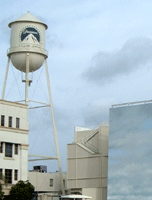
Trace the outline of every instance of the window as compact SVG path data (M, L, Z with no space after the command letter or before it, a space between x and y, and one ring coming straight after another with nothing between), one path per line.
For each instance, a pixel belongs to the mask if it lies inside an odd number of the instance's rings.
M50 185L52 188L53 184L53 179L50 179Z
M3 153L3 143L1 141L0 146L0 153Z
M20 128L20 118L16 118L16 128Z
M5 169L5 178L6 178L8 183L12 183L12 169Z
M5 143L5 157L12 157L12 144L10 143Z
M18 180L18 170L14 170L14 180Z
M63 185L65 189L65 179L63 179Z
M9 116L8 126L11 127L12 127L12 118L13 117Z
M2 176L3 170L4 169L0 168L0 176Z
M1 126L5 126L5 116L3 115L1 115Z
M15 144L15 153L14 151L15 155L18 155L18 144Z

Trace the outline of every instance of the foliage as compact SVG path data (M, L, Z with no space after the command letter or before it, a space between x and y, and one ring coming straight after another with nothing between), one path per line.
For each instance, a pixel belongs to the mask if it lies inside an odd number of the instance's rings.
M0 174L0 181L1 179L6 186L7 184L7 180L3 174L1 172Z
M12 186L12 187L9 193L11 198L13 199L20 200L31 200L33 197L34 190L34 186L28 181L24 181L26 182L20 180L16 185Z
M2 190L2 184L0 182L0 200L3 199L4 195L4 192Z
M4 194L2 185L7 185L7 181L2 173L0 173L0 200L4 198Z

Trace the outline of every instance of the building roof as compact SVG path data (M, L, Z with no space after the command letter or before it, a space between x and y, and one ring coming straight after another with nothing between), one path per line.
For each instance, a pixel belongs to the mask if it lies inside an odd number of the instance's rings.
M70 195L61 196L61 199L67 198L72 199L89 199L93 198L89 196L81 195L72 194Z

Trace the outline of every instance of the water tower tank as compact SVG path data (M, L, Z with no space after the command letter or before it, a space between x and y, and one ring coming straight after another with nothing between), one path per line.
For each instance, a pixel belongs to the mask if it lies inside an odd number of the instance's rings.
M47 25L40 21L28 12L28 13L24 15L15 21L12 22L7 25L11 28L11 32L10 49L9 49L7 54L10 58L15 68L23 72L26 72L26 58L28 52L29 54L29 72L33 72L39 69L42 65L44 61L44 60L47 56L47 52L45 49L45 30L47 29Z

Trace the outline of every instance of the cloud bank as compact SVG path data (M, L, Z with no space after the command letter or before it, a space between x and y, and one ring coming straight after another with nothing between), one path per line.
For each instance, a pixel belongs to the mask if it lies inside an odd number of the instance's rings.
M118 52L109 53L105 52L100 52L98 53L92 58L91 65L82 75L86 80L90 82L90 81L98 84L104 84L115 79L117 76L122 75L127 75L135 70L148 63L152 60L152 40L148 38L135 38L127 41L123 46Z

